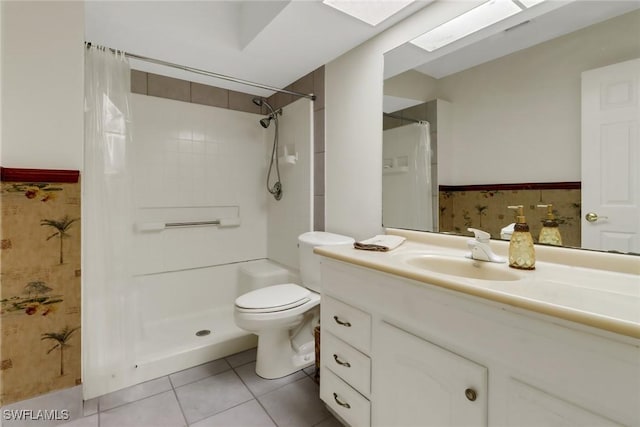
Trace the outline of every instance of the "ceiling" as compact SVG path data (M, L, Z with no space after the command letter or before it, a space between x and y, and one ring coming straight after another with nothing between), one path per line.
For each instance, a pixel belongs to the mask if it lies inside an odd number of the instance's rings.
M85 6L85 36L87 41L135 54L281 88L334 59L429 4L432 0L417 1L375 27L344 14L318 0L299 0L287 1L267 0L257 1L236 0L232 1L86 1ZM131 59L131 67L136 69L268 97L272 92Z
M413 69L435 78L442 78L483 63L552 39L640 8L640 0L548 0L435 51L429 52L407 43L385 54L385 79L395 76L405 71ZM636 31L640 41L640 28L632 29Z
M344 14L318 0L142 1L111 1L85 1L86 41L156 59L282 88L355 47L419 10L435 0L419 0L375 27ZM640 0L547 0L520 13L435 51L428 52L408 43L385 54L385 79L413 68L437 79L638 8ZM131 59L131 68L268 97L274 92ZM442 1L463 1L479 4L480 0L437 0ZM394 0L357 0L365 2L388 1Z

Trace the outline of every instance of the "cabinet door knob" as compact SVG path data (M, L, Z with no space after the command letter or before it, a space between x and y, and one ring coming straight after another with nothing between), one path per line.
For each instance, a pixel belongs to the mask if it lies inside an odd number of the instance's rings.
M348 322L343 321L339 319L337 315L334 315L333 318L336 323L342 326L349 327L351 327L351 324Z
M476 391L470 388L467 388L465 391L465 395L468 400L471 401L475 401L477 397L477 395Z
M351 367L350 363L348 362L342 361L337 354L333 354L333 356L335 360L336 363L340 365L348 368Z
M335 400L337 404L348 409L352 408L351 407L350 404L347 403L342 401L343 400L339 399L337 393L333 392L334 400Z

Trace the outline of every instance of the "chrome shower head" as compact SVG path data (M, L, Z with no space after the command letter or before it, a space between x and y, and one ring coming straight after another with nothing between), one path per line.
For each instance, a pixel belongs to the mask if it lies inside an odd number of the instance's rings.
M270 124L270 120L271 122L272 118L271 116L261 119L260 122L261 126L266 129Z
M258 97L256 97L252 99L252 102L256 105L260 107L264 105L265 106L267 107L271 114L273 114L276 112L275 111L272 106L268 103L266 99Z

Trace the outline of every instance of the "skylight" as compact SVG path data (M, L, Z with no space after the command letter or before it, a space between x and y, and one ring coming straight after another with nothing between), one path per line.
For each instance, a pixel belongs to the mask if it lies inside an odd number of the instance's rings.
M519 2L523 4L526 8L529 8L535 5L544 1L545 0L519 0Z
M411 41L415 45L430 52L447 45L505 19L522 11L523 7L530 7L545 0L519 0L516 2L509 0L490 0L475 8L435 28Z
M382 22L409 5L416 0L323 0L323 3L370 25L375 26Z

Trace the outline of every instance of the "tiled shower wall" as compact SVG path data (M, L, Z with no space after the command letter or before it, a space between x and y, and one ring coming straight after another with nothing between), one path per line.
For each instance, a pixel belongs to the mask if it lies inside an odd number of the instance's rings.
M252 103L252 99L255 95L220 88L139 71L132 70L131 80L132 92L145 95L160 97L199 104L259 114L267 114L266 107L259 107ZM325 199L324 194L324 164L325 154L324 127L325 119L324 82L324 65L289 85L284 89L305 93L312 93L316 95L313 108L314 114L314 230L323 231L325 227L324 214ZM268 102L276 109L287 106L298 98L285 93L276 93L268 98Z
M176 223L220 219L233 220L242 218L241 226L219 227L180 227L162 231L135 232L133 242L135 263L132 267L135 276L207 267L266 257L266 213L264 183L264 159L266 155L262 129L253 115L234 110L215 108L134 94L131 101L134 118L132 159L133 171L133 193L136 224ZM233 293L224 299L218 291L219 301L233 302ZM212 302L203 302L203 309Z

